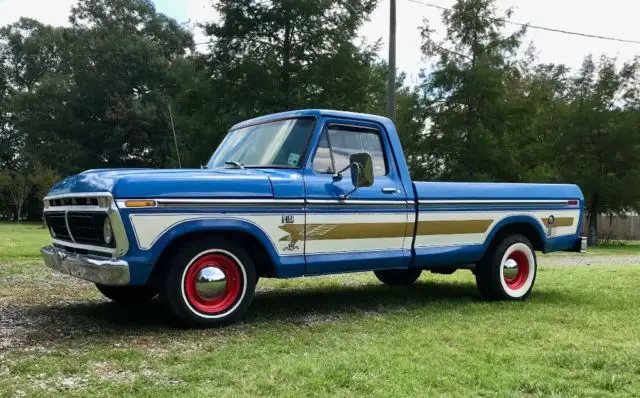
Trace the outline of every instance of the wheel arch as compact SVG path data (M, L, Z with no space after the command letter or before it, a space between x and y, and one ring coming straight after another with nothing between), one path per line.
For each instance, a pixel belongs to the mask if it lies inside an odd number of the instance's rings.
M167 261L184 243L197 238L208 237L221 237L240 244L253 260L257 276L273 277L278 275L277 265L280 261L276 250L266 233L259 227L251 223L240 220L194 220L176 225L169 230L154 244L153 251L155 253L154 264L149 280L153 283L162 272L169 265Z
M485 241L485 254L491 252L492 248L500 242L506 236L514 234L520 234L526 237L531 243L535 251L544 251L546 240L544 231L538 222L532 216L513 216L501 220L492 230Z

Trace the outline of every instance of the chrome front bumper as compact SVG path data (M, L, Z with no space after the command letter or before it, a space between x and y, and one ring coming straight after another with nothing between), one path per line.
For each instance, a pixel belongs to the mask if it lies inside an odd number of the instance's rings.
M51 246L46 246L41 249L45 264L49 267L59 272L100 284L107 285L126 285L130 283L129 265L126 261L95 256L87 255L80 255L61 249Z

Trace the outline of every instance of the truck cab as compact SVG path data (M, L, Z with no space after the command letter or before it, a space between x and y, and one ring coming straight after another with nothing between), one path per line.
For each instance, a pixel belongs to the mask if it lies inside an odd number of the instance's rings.
M381 282L389 284L413 284L424 270L447 273L464 268L474 272L481 295L487 299L522 300L531 294L537 270L535 252L586 250L586 240L578 235L582 225L584 198L578 186L567 184L521 184L412 182L396 130L391 120L379 116L327 110L301 110L258 117L233 126L204 169L113 169L89 170L56 183L44 200L46 220L54 242L41 250L46 264L56 270L94 282L106 297L119 302L139 302L159 296L168 310L180 323L198 327L223 325L239 320L249 307L259 277L287 278L356 271L373 271Z

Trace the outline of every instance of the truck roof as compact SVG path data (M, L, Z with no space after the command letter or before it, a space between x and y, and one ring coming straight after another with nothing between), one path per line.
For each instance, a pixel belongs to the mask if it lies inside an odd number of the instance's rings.
M304 109L300 110L296 110L271 114L251 119L236 124L230 129L233 130L255 124L263 123L282 119L298 117L316 117L325 116L343 118L349 118L364 119L381 123L381 124L386 125L392 122L387 117L369 114L344 111L321 109Z

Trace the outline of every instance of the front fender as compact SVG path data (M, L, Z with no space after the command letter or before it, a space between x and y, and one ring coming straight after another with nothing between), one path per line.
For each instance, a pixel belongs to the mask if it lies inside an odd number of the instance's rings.
M303 254L283 255L279 254L273 242L262 228L249 220L230 218L210 218L202 216L173 223L163 230L157 238L147 248L148 242L141 242L140 237L136 235L130 219L127 217L128 230L135 243L131 245L129 253L125 256L128 262L138 265L131 268L131 278L132 284L145 284L154 266L166 248L174 241L186 235L199 232L234 231L247 233L256 238L264 247L270 259L274 265L276 276L281 277L293 277L303 275L305 263Z
M160 255L156 253L162 253L171 242L185 235L195 232L235 231L248 233L257 238L265 248L272 261L276 262L279 256L273 243L264 231L257 225L246 220L236 219L197 219L178 223L165 232L157 239L151 250L158 255L154 259L154 263Z

